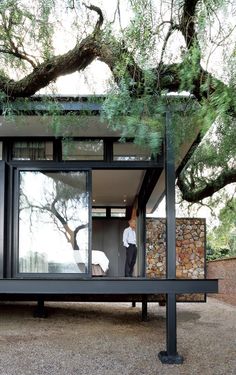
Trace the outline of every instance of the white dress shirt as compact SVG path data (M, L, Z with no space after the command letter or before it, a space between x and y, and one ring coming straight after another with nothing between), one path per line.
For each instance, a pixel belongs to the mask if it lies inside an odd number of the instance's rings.
M134 230L130 227L129 227L125 229L123 233L123 243L125 247L128 247L130 243L131 244L137 245L136 244L136 234L135 230Z

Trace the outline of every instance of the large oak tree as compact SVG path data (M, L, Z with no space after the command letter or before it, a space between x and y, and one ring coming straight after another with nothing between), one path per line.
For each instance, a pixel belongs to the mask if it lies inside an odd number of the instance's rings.
M170 0L166 1L138 0L95 1L91 3L82 4L79 0L36 0L30 5L26 0L1 0L0 5L0 51L1 55L0 90L6 100L32 96L40 90L54 82L58 77L83 70L96 60L104 62L109 68L114 79L110 97L105 105L105 112L108 119L126 116L134 120L129 122L141 139L147 141L145 124L150 131L149 141L152 147L158 132L158 107L156 103L169 93L187 92L200 105L191 112L191 126L200 129L201 133L178 172L178 185L184 198L190 202L196 202L210 196L225 186L236 181L236 164L235 157L236 141L235 122L236 108L235 89L236 79L235 62L236 58L235 39L235 25L236 9L235 2L230 0ZM59 38L64 34L70 35L74 45L61 55L56 53ZM203 134L210 130L211 135L202 140Z

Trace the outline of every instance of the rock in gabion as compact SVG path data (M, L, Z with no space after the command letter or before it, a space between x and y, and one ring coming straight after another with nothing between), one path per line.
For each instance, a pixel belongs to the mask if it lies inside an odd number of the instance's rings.
M205 278L205 244L206 232L205 219L193 218L176 218L176 278L199 279ZM148 278L166 278L166 219L162 218L148 218L146 221L146 274ZM190 295L177 295L177 301L202 301L206 297L202 294L192 294Z

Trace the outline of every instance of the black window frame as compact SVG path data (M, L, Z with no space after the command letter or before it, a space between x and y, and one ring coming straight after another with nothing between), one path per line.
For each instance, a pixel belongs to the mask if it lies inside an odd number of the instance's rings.
M17 137L0 137L0 141L3 141L3 159L13 165L18 165L18 163L23 163L23 165L31 165L31 162L40 167L43 163L51 163L60 162L64 165L72 166L76 166L79 168L108 169L144 169L163 168L164 159L162 153L158 156L146 161L119 161L113 160L113 143L119 141L120 137L68 137L76 141L103 140L104 154L104 160L62 160L62 141L65 137L42 136L36 137ZM53 142L53 160L12 160L12 150L14 142L21 142L19 141L30 142L37 142L44 141ZM128 143L132 143L132 139L127 137L126 142Z
M90 257L88 266L90 267L88 274L77 274L79 279L84 278L92 278L91 250L92 242L92 171L101 169L116 170L137 170L141 169L151 173L154 170L161 172L163 169L164 158L162 154L154 160L146 161L136 161L126 162L113 161L113 143L118 141L120 137L72 137L76 140L99 139L103 139L104 145L104 161L100 160L94 161L61 161L62 151L62 142L63 137L43 136L27 137L11 137L0 137L0 141L3 141L3 161L6 165L6 178L7 188L5 184L6 193L5 202L7 209L7 216L4 229L6 233L3 278L22 278L22 273L18 274L15 272L18 259L15 258L15 248L16 244L15 235L15 209L14 205L17 198L17 194L14 175L16 169L25 170L40 171L41 169L59 171L80 171L84 170L89 171L90 200L89 210L90 208L90 226L89 230L90 250L89 255ZM23 140L26 141L53 141L53 160L12 160L11 155L12 143ZM62 278L65 279L76 278L76 274L56 274L54 278L52 274L46 274L40 273L38 279ZM126 206L127 212L127 217L119 220L126 220L130 218L131 210L129 206ZM109 212L110 208L107 207L108 213L105 219L116 220L117 218L111 217ZM32 277L35 278L36 274L24 274L25 279ZM103 220L103 217L95 217L99 220ZM127 139L127 142L132 142L132 139Z
M92 182L91 178L92 172L90 168L84 168L66 167L61 164L47 165L44 164L50 162L44 162L40 167L35 165L33 162L32 165L24 165L24 161L21 161L17 167L16 164L13 168L13 208L12 212L13 216L13 236L12 241L13 245L12 270L12 274L13 278L28 279L71 279L92 278L92 229L91 200ZM86 172L87 174L86 180L87 190L89 192L88 201L88 207L89 213L88 218L89 222L88 231L88 272L84 273L25 273L19 272L19 187L20 173L21 171L36 172L40 172L44 171L51 172Z

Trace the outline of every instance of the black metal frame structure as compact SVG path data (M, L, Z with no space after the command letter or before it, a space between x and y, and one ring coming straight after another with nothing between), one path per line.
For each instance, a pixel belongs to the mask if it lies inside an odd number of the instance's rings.
M3 278L4 264L4 256L5 236L6 230L4 225L5 221L5 212L6 214L5 205L5 163L1 162L0 163L0 181L3 183L0 183L0 277Z
M167 109L166 116L165 139L165 179L166 201L166 245L167 249L166 254L166 275L167 279L176 279L176 237L175 230L176 232L175 203L175 162L171 126L171 111ZM167 293L166 318L166 335L167 347L166 351L161 351L159 354L159 358L162 363L182 363L184 358L177 353L177 336L176 313L176 294L173 289L171 292Z
M87 173L86 183L88 191L91 191L91 169L73 168L68 168L61 166L60 167L56 164L45 167L45 166L39 168L35 167L34 168L25 166L25 165L18 168L13 168L13 213L12 221L14 237L12 238L13 248L13 255L11 265L11 273L13 278L22 278L22 274L18 270L18 261L17 263L18 256L17 251L18 247L19 225L19 219L16 213L19 212L18 201L19 183L19 173L22 171L57 172L73 172L78 171ZM27 279L37 278L54 279L58 278L58 274L52 274L40 273L37 277L35 274L27 273L23 277ZM89 202L88 206L89 210L89 249L91 243L92 233L91 198L89 194ZM91 252L89 252L88 257L88 272L85 274L81 274L81 277L91 277L92 272L91 263ZM62 273L61 277L65 279L72 279L76 278L76 274L71 273L66 273L64 276Z
M166 350L159 353L159 358L162 363L179 364L183 362L183 357L177 353L176 294L183 293L218 293L218 280L200 279L202 280L176 279L175 218L175 163L171 137L171 113L174 109L166 105L166 132L164 152L165 156L166 194L167 229L167 266L166 279L146 279L144 270L141 278L88 278L82 275L70 279L59 276L47 279L39 279L31 275L26 279L18 278L12 271L12 233L16 230L17 223L14 224L12 219L13 199L12 195L14 184L13 178L15 170L68 170L111 169L146 169L146 175L140 191L139 205L140 224L143 229L142 235L145 239L144 225L145 221L145 205L164 167L163 156L157 159L146 162L124 161L112 161L112 143L115 138L107 138L104 145L104 153L105 159L101 161L61 161L61 150L60 139L47 138L54 141L54 155L52 161L32 161L27 164L20 161L11 161L9 150L4 149L4 161L0 161L0 181L8 180L8 190L6 184L0 183L0 243L1 251L0 258L1 262L0 269L0 299L4 300L11 299L32 299L40 302L42 308L42 301L47 300L103 300L112 301L117 300L144 301L144 310L150 296L165 293L167 298L166 321ZM85 102L69 104L66 100L62 103L65 112L73 110L77 113L77 111L88 109L99 113L100 106ZM45 104L36 102L38 107L45 111ZM12 142L11 138L4 138L4 142ZM143 268L145 271L145 253L144 251ZM7 205L9 214L4 213Z

